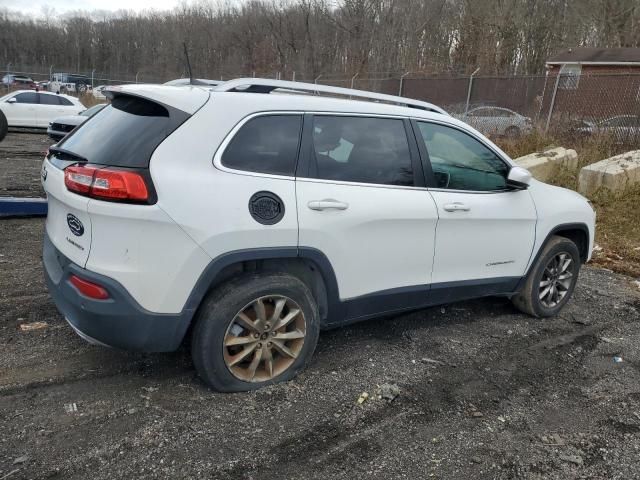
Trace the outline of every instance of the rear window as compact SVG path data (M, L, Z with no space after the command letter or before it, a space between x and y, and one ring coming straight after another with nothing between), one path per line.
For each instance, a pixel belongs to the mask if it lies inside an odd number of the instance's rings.
M92 117L73 133L57 145L58 148L84 159L91 163L116 166L146 168L154 151L161 142L189 117L187 113L173 108L164 106L149 100L130 96L121 95L114 98L111 104Z
M302 115L266 115L249 120L237 133L227 147L222 156L222 164L227 167L240 170L270 174L293 176L295 172L302 122Z
M59 98L53 95L39 94L40 102L40 104L52 105L56 105L59 106L60 104Z

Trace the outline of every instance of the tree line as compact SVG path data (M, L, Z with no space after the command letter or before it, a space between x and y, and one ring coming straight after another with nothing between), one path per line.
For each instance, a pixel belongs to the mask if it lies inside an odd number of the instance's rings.
M368 77L396 77L408 72L415 74L467 75L479 68L482 75L543 74L545 59L564 48L580 46L615 47L640 47L640 2L636 0L339 0L254 0L220 4L203 1L185 3L171 11L121 12L78 12L61 16L48 9L37 17L25 16L6 9L0 11L0 69L26 64L42 71L65 69L79 72L96 71L111 78L132 78L138 73L142 79L157 81L186 75L183 43L187 44L195 77L216 78L243 75L270 76L278 74L289 80L295 73L297 79Z

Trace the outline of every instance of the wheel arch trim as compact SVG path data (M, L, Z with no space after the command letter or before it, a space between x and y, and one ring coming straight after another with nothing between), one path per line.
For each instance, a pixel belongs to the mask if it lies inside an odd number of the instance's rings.
M584 223L579 222L575 223L566 223L557 225L548 232L544 240L533 257L525 273L516 289L519 291L537 263L545 247L553 236L558 235L564 231L580 231L584 233L586 241L585 249L584 253L580 248L580 245L576 245L579 251L582 263L585 263L588 257L588 251L590 244L590 234L588 226Z
M335 273L329 260L321 251L310 247L268 247L266 248L258 248L238 250L226 253L215 258L208 264L200 275L182 310L186 317L184 330L181 335L185 334L197 310L205 297L213 287L219 283L220 276L225 268L237 264L250 261L269 260L284 260L299 259L310 261L318 270L323 280L327 296L327 319L334 318L341 314L343 308L340 302L339 291Z

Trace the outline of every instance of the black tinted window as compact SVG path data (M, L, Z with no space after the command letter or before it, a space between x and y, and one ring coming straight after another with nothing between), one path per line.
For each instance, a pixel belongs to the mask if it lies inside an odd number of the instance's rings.
M59 98L53 95L39 94L41 104L54 105L60 106Z
M166 108L154 102L141 98L125 96L116 96L111 104L89 119L57 145L61 149L68 151L92 163L117 166L140 167L147 167L154 150L167 136L187 119L189 115L179 110Z
M315 116L314 120L313 143L315 159L315 177L324 179L366 183L413 186L413 174L408 142L403 121L398 119L336 116Z
M19 103L37 104L38 102L38 94L34 92L24 92L26 93L21 93L15 96L16 102Z
M58 102L59 100L60 105L67 106L73 106L73 103L67 99L63 97L57 97Z
M292 176L295 174L295 170L302 120L301 115L268 115L254 118L241 127L229 144L222 155L222 163L227 167L245 171Z
M484 191L501 190L506 188L506 178L508 174L509 168L493 151L469 135L457 129L437 124L418 122L419 128L426 145L437 187L459 190Z

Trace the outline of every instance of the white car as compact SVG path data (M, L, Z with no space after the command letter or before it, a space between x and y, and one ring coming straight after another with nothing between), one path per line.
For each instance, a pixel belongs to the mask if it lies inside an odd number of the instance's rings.
M86 109L82 103L75 97L47 92L37 92L30 90L18 90L0 98L0 110L6 118L9 127L47 128L50 122L57 117L64 115L75 115Z
M486 135L491 135L506 136L512 138L517 138L523 134L530 133L532 129L532 124L531 119L509 109L500 107L478 107L470 110L465 114L459 115L456 117L465 122Z
M103 90L108 87L105 85L101 85L94 87L92 90L92 94L95 98L99 100L103 100L107 98L105 96L103 92Z
M83 123L103 109L107 104L97 104L83 111L77 115L69 115L55 118L49 125L47 129L47 133L49 137L57 141L64 137L75 128Z
M538 317L554 316L566 305L575 287L581 264L590 259L594 236L595 214L587 200L577 193L536 181L487 138L434 105L406 98L313 84L249 78L229 81L214 89L135 85L108 90L113 103L53 147L42 165L42 182L49 200L43 258L48 287L57 307L80 336L93 343L146 351L176 350L189 332L192 336L191 351L198 373L210 386L222 391L248 390L292 378L310 361L321 329L455 301L491 295L511 298L518 309Z

